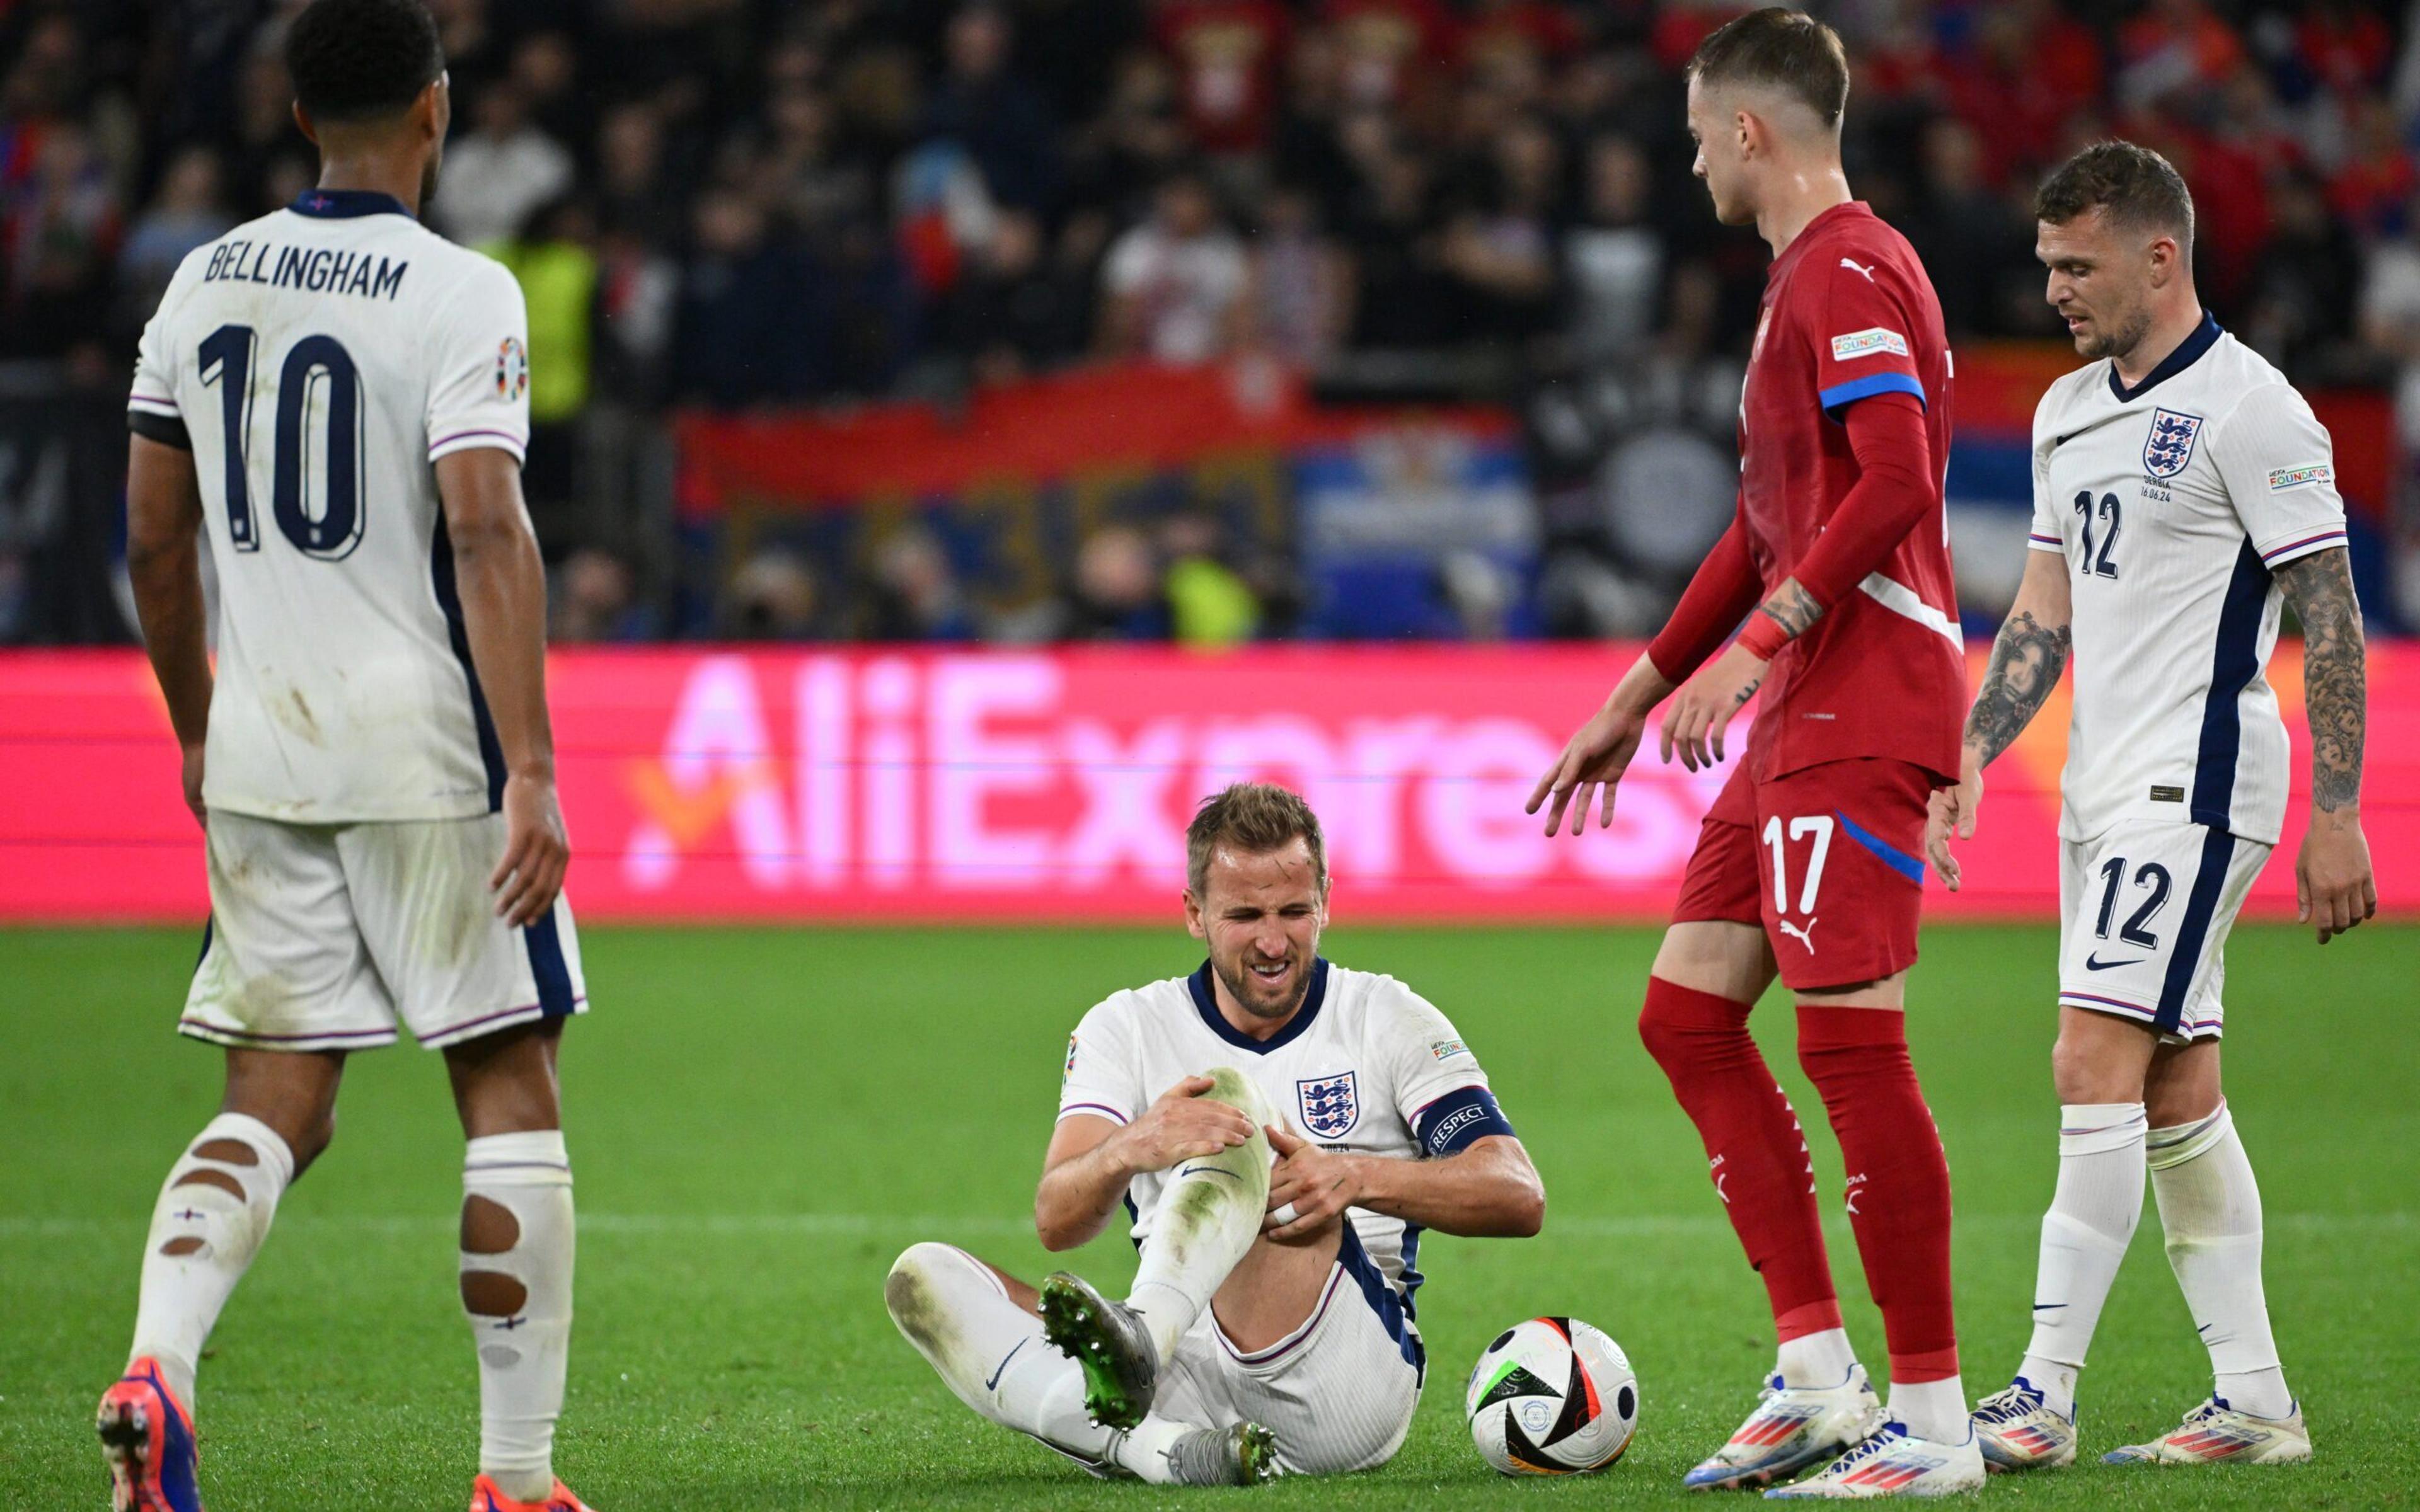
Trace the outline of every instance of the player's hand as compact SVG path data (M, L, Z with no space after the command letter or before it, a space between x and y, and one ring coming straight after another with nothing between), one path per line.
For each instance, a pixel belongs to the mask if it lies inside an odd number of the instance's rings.
M1982 773L1970 755L1962 764L1961 779L1955 786L1934 790L1930 795L1925 836L1926 849L1937 873L1950 891L1960 890L1963 872L1948 846L1949 839L1971 840L1976 832L1983 789Z
M1118 1136L1123 1141L1123 1164L1138 1174L1169 1169L1186 1160L1215 1155L1248 1143L1254 1130L1249 1117L1230 1103L1203 1097L1216 1085L1209 1076L1191 1075L1173 1085Z
M1264 1130L1279 1158L1271 1171L1268 1203L1262 1232L1275 1243L1297 1243L1310 1242L1353 1205L1358 1195L1358 1167L1353 1156L1332 1153L1280 1124L1270 1124Z
M530 926L549 915L562 887L569 858L567 837L551 775L515 773L508 777L503 795L503 809L507 827L505 850L489 883L498 895L494 912L515 929Z
M205 748L203 743L197 742L182 747L182 771L181 775L184 801L198 824L207 831L207 813L203 799L203 790L205 771Z
M2347 808L2328 812L2314 812L2296 862L2298 918L2314 925L2320 946L2376 915L2378 897L2368 847L2359 823L2357 810Z
M1609 826L1613 818L1615 788L1644 737L1645 715L1610 701L1572 736L1553 767L1541 777L1527 803L1525 811L1534 815L1550 797L1544 833L1553 837L1569 809L1571 834L1575 837L1584 832L1591 801L1600 801L1603 826Z
M1723 654L1685 683L1667 706L1660 732L1660 756L1668 764L1677 750L1684 766L1694 773L1725 759L1725 733L1731 720L1760 687L1770 665L1735 640Z

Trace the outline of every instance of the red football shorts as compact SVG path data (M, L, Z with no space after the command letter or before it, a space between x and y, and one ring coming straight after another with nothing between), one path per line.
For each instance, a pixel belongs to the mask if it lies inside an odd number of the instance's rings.
M1923 885L1922 839L1933 779L1919 765L1889 759L1856 759L1820 764L1760 783L1741 765L1710 809L1682 885L1672 921L1727 921L1761 925L1771 942L1784 984L1794 991L1840 987L1890 977L1916 962Z

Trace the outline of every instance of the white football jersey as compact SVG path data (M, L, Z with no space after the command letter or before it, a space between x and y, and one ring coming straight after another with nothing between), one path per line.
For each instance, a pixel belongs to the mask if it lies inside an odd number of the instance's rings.
M429 232L387 194L309 190L292 207L242 225L186 257L144 333L129 409L133 431L192 450L220 593L216 683L208 733L204 796L207 807L296 823L458 819L496 809L504 781L503 759L472 664L432 463L451 452L491 446L522 457L528 434L526 322L521 291L503 266Z
M2289 782L2289 740L2264 671L2277 637L2282 598L2271 573L2298 557L2346 545L2346 517L2335 479L2330 438L2302 396L2266 361L2206 316L2200 328L2133 389L2123 388L2106 359L2064 377L2047 391L2035 415L2033 549L2063 553L2072 584L2074 689L2060 833L2071 841L2089 841L2127 818L2197 822L2272 845L2280 838Z
M1344 968L1316 960L1304 1006L1283 1031L1263 1042L1229 1026L1216 1005L1208 968L1114 995L1086 1013L1069 1042L1059 1117L1088 1114L1128 1124L1176 1082L1216 1067L1230 1066L1246 1075L1296 1130L1328 1149L1405 1160L1448 1155L1484 1134L1512 1133L1487 1089L1486 1074L1440 1011L1392 977ZM1355 1208L1348 1214L1360 1248L1411 1312L1420 1228L1397 1218ZM1126 1196L1138 1242L1149 1232L1166 1180L1160 1172L1136 1177Z

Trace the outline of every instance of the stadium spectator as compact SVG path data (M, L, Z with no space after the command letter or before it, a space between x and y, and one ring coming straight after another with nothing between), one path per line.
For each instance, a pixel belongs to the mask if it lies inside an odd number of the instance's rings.
M475 246L519 234L531 215L572 188L575 163L569 151L529 120L529 103L510 79L479 90L474 98L475 131L447 146L437 195L431 207L433 219L451 238Z
M129 229L117 268L123 300L137 310L136 320L146 317L186 254L224 234L235 223L223 205L220 163L216 153L207 147L190 147L179 150L165 167L153 200Z
M977 640L979 627L943 543L927 528L912 525L893 532L876 549L861 639L880 642L963 642Z
M1561 257L1572 301L1567 332L1578 362L1590 368L1609 366L1631 359L1653 329L1665 267L1664 238L1649 221L1652 170L1637 142L1625 135L1608 132L1590 141L1586 155L1584 210L1580 222L1563 234Z
M1352 296L1350 264L1336 245L1319 233L1316 204L1307 192L1295 186L1278 186L1263 200L1260 223L1249 243L1250 281L1254 305L1250 319L1264 346L1290 363L1313 370L1331 359L1342 346L1350 319Z
M1141 532L1129 525L1113 525L1096 531L1082 543L1077 557L1072 589L1055 636L1064 640L1152 641L1168 640L1171 632L1169 607L1151 544Z
M1224 224L1208 183L1196 170L1185 169L1171 174L1156 189L1152 217L1126 232L1111 246L1103 271L1104 308L1097 345L1105 354L1180 364L1202 363L1234 350L1248 339L1250 316L1249 268L1241 242Z
M1204 649L1225 648L1252 640L1260 625L1260 608L1250 585L1224 561L1224 535L1214 515L1187 509L1163 521L1159 533L1159 554L1168 564L1164 579L1171 639L1179 644Z
M950 20L945 37L945 72L924 108L923 135L955 140L974 158L992 200L1032 212L1049 208L1057 189L1057 151L1047 108L1037 90L1008 70L1012 28L1007 9L991 0L978 0L960 8Z

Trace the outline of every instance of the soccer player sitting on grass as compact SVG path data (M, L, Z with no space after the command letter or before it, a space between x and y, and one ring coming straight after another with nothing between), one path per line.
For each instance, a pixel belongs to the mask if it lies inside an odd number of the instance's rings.
M1471 1053L1440 1011L1392 978L1335 966L1316 954L1329 890L1320 825L1302 798L1272 785L1238 784L1206 801L1187 829L1187 922L1210 957L1196 972L1114 995L1088 1012L1070 1041L1058 1118L1035 1202L1035 1226L1047 1248L1067 1250L1097 1236L1124 1202L1140 1261L1124 1303L1063 1272L1034 1288L947 1244L914 1244L889 1273L885 1302L901 1331L970 1409L1109 1475L1124 1473L1160 1484L1252 1484L1282 1472L1317 1474L1373 1468L1391 1458L1407 1432L1424 1374L1424 1350L1413 1319L1418 1239L1427 1227L1463 1235L1532 1236L1544 1218L1542 1183Z

